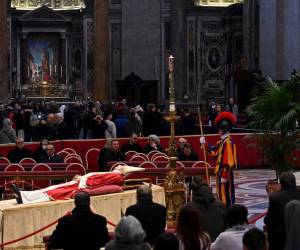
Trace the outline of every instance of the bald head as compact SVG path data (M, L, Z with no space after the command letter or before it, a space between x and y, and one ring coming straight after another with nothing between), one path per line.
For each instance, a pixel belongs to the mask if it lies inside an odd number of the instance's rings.
M147 185L143 185L139 187L138 186L137 193L137 203L151 202L152 200L152 192L151 188Z

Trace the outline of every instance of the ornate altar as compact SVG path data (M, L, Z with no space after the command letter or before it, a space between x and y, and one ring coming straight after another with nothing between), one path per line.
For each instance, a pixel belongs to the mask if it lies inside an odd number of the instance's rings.
M12 96L27 98L58 99L67 99L77 96L84 96L86 89L84 85L86 73L85 74L86 65L84 57L84 35L83 30L84 20L83 10L85 6L84 0L15 0L11 2L11 35L10 44L12 52L11 67Z

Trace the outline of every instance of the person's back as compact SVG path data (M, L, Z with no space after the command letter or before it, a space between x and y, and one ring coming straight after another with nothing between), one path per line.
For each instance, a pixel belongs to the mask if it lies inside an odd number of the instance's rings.
M102 216L93 213L88 205L78 206L72 211L72 215L68 215L60 219L56 228L52 235L50 237L50 248L56 248L66 250L82 249L95 250L99 250L99 248L104 246L109 240L108 230L106 225L107 223L106 219ZM76 200L77 194L75 197L75 204ZM83 193L79 193L81 195Z
M188 112L186 112L183 117L182 120L183 128L185 136L186 135L191 135L195 134L196 126L195 127L196 122L195 118Z
M144 136L147 136L151 134L161 135L162 133L162 117L160 113L159 113L155 110L156 108L154 104L149 104L148 106L148 110L144 115L142 121L143 126L142 131Z
M155 244L153 248L153 250L178 250L179 248L179 241L175 234L169 233L161 233L157 238Z
M282 189L281 191L272 193L269 198L269 204L268 213L264 220L267 228L269 245L270 250L280 250L284 248L286 238L286 234L284 216L284 210L287 203L292 200L296 200L300 201L300 192L296 188L296 183L295 176L291 173L283 173L280 177L280 182Z
M244 250L268 250L266 237L265 233L257 228L252 228L245 233L242 240L243 244ZM297 249L299 249L298 247ZM287 250L286 248L285 250Z
M128 125L129 121L126 115L121 113L122 114L119 114L115 120L115 124L117 133L117 137L120 138L124 138L129 136L128 127Z
M152 201L152 193L149 187L145 185L138 188L137 191L137 204L134 205L127 208L126 215L131 215L137 218L140 222L147 235L145 239L148 242L153 245L156 239L159 234L163 233L166 226L166 208L163 206Z
M224 232L221 233L211 245L211 250L242 250L243 248L242 239L244 234L249 228L247 219L248 213L246 206L236 205L231 206L226 213L226 216L228 225L228 229Z
M221 233L217 239L218 240L217 244L212 243L211 250L242 250L242 239L244 234L248 228L244 227L246 228L242 228L238 229L234 228L229 229L222 233Z
M179 250L210 250L210 239L208 234L202 228L202 224L199 210L195 207L190 205L186 205L181 208L178 215L176 229L176 233L179 240Z
M296 250L300 249L300 240L299 236L300 226L299 222L300 216L300 201L294 200L288 203L285 208L285 215L286 235L287 237L285 245L285 250Z
M192 184L193 194L193 201L188 203L198 208L200 212L201 222L202 220L202 229L208 233L212 242L216 239L219 234L225 230L225 207L223 203L215 199L207 184L205 184L201 178L195 177Z

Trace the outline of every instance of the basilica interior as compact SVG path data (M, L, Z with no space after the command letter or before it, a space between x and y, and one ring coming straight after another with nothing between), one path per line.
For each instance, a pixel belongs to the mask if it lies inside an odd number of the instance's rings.
M14 98L72 100L79 98L83 99L94 97L104 102L126 99L130 102L145 104L150 102L164 104L169 98L168 87L167 57L172 54L176 59L176 99L178 104L192 105L198 103L208 104L210 100L221 102L231 97L235 98L241 106L248 105L250 98L249 94L259 79L265 75L277 80L286 80L293 69L290 65L282 63L279 54L285 54L285 50L291 46L297 47L295 43L277 36L281 30L272 31L277 22L287 18L278 12L279 8L292 9L292 5L279 6L276 1L234 0L161 0L157 1L139 0L111 0L107 1L83 0L14 0L0 2L0 28L2 35L0 41L0 57L8 59L1 62L0 81L3 90L1 94L1 99ZM274 49L280 44L285 45L278 52L278 59L274 57ZM265 18L265 12L272 10L272 18ZM285 34L289 38L292 32L288 30ZM274 63L267 59L273 57ZM288 25L288 20L283 25Z

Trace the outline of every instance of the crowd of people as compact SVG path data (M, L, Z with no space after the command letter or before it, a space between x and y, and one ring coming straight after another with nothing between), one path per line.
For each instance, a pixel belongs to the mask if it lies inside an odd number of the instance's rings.
M129 151L134 151L138 153L143 153L147 154L154 150L159 151L163 153L167 153L168 149L166 149L160 144L160 140L158 136L154 135L148 135L148 142L144 148L139 143L139 138L137 134L133 133L129 138L127 143L120 146L120 142L116 139L107 139L105 144L103 148L102 147L98 156L98 163L99 171L104 172L109 171L108 162L121 161L126 161L125 153ZM34 159L38 163L63 163L64 159L59 155L57 153L55 147L51 142L44 138L40 143L39 147L34 151L27 149L24 142L24 138L20 137L17 137L15 143L15 147L9 151L7 156L8 160L12 163L19 163L22 159L26 158L30 158ZM179 161L198 161L199 157L189 142L184 138L182 137L178 139L177 148L177 157ZM3 156L0 152L0 157Z
M86 103L79 101L72 103L61 105L54 102L45 103L43 102L35 102L25 103L14 101L5 105L0 103L0 144L10 143L15 141L17 137L22 137L26 142L33 141L40 141L45 138L50 141L58 139L83 139L114 138L129 137L133 132L139 136L147 136L151 134L162 135L169 135L169 125L164 117L167 112L166 108L153 104L149 104L144 108L139 105L133 107L127 106L126 101L115 103L108 105L104 105L99 101L90 101ZM197 115L193 114L189 108L185 108L177 111L181 118L176 122L176 135L191 135L199 133L199 129L197 126ZM212 103L209 108L208 119L207 125L213 128L215 117L223 110L231 112L237 116L238 114L238 108L231 97L229 103L222 108L221 105Z
M200 178L196 177L193 184L193 201L183 206L178 215L175 231L166 231L166 214L167 212L165 207L153 201L151 187L147 185L140 186L137 190L137 203L127 208L126 213L117 224L113 236L113 240L109 238L106 218L92 213L90 206L90 199L88 194L80 191L75 197L75 208L70 215L61 218L56 228L49 239L50 247L54 249L60 248L65 249L97 249L104 247L108 250L206 250L268 250L268 245L267 238L264 232L248 224L248 211L246 207L241 205L234 205L226 209L223 203L215 199L210 189L204 181ZM79 242L73 239L78 237L82 240Z
M33 152L25 147L24 140L22 137L17 137L15 143L15 147L13 148L9 151L7 156L8 160L12 163L18 163L23 159L27 158L31 158L35 160L36 162L41 163L63 163L64 161L62 157L56 154L55 147L55 146L46 139L43 139L40 144L38 148ZM0 156L2 156L1 153Z
M166 231L167 208L153 201L151 186L143 185L136 189L137 203L127 208L126 212L115 228L113 239L109 237L106 218L95 214L89 209L90 201L89 194L81 191L76 194L75 201L76 206L71 215L65 216L60 219L56 229L50 238L51 247L66 249L98 249L102 246L109 250L119 249L146 250L150 249L159 250L297 250L300 246L299 236L300 192L297 188L295 175L290 172L283 172L280 176L279 181L281 187L280 191L274 192L269 196L269 206L267 215L264 219L265 225L263 231L248 223L248 210L246 206L235 204L227 207L225 203L215 197L211 189L201 177L194 177L190 186L192 191L190 201L182 207L178 215L175 231ZM81 238L80 243L74 241L74 237Z

